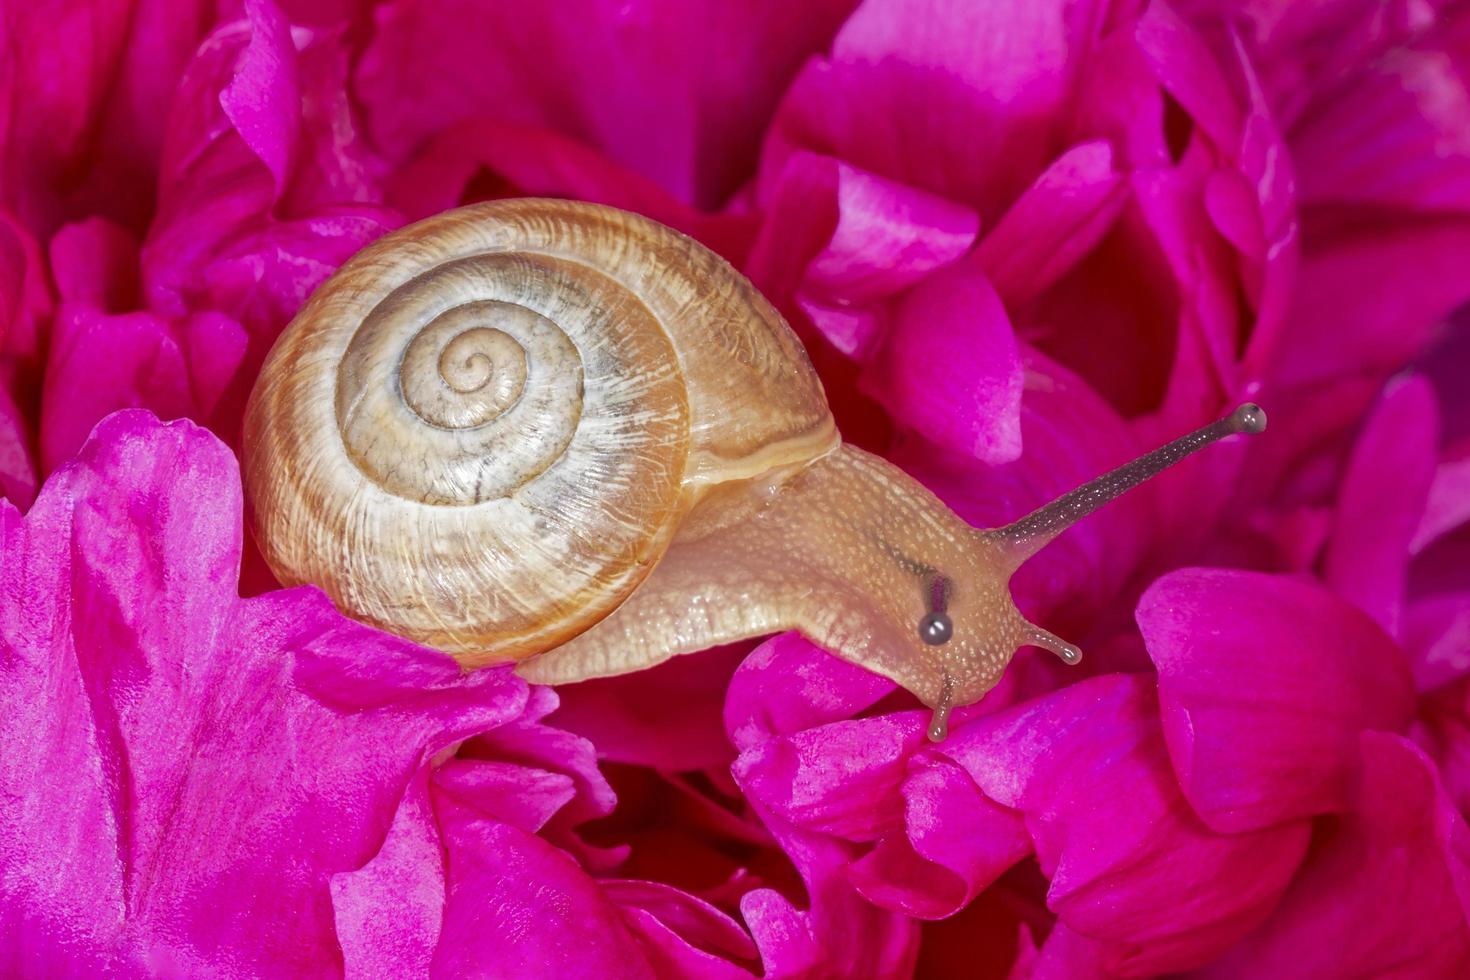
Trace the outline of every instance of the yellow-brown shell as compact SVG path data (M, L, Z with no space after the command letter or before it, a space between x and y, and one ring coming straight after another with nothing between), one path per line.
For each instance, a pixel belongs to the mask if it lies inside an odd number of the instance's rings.
M350 615L479 664L534 655L574 636L615 609L657 564L687 511L713 487L804 463L832 449L837 436L822 391L800 344L776 311L730 266L698 243L655 222L609 208L565 201L518 199L460 208L399 230L355 256L315 293L272 350L252 396L245 427L245 472L255 536L278 579L318 584Z

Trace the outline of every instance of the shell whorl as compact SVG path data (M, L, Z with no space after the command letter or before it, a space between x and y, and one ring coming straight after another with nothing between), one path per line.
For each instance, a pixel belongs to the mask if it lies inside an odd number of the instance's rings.
M669 334L630 278L652 249L635 234L645 222L580 222L575 207L529 201L494 217L453 212L396 233L354 258L314 295L272 352L247 412L246 459L254 528L268 560L283 582L315 582L353 616L476 661L528 656L582 630L618 604L643 578L666 546L687 503L682 489L690 450L690 410L680 363Z

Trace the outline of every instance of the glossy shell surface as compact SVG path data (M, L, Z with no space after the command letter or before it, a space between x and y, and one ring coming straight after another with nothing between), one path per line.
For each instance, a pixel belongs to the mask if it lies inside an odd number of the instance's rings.
M753 287L718 256L670 228L617 210L575 202L521 199L460 208L397 231L355 256L315 294L272 349L245 418L245 471L254 533L271 567L284 584L319 584L347 614L479 664L531 656L578 634L619 606L657 564L690 510L719 486L801 466L833 449L837 436L819 383L795 335Z

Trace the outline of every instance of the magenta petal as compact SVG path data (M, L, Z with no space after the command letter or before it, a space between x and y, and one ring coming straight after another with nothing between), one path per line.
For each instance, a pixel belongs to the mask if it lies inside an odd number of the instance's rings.
M876 976L908 976L918 951L919 932L913 919L878 909L861 898L849 882L846 871L855 856L852 846L820 835L801 831L780 818L762 813L762 818L800 874L808 897L808 909L797 909L788 899L771 889L757 889L746 893L740 900L740 909L761 953L766 978L869 975Z
M1151 657L1159 669L1160 704L1171 758L1186 796L1205 822L1220 831L1239 832L1344 809L1350 805L1358 734L1365 729L1399 730L1414 710L1412 685L1403 655L1382 630L1360 611L1316 584L1286 577L1217 569L1184 569L1158 578L1140 600L1136 615Z
M1452 592L1422 598L1410 604L1404 613L1403 646L1410 658L1417 687L1421 691L1427 691L1470 674L1470 592Z
M464 677L452 659L347 621L315 589L296 589L242 601L236 594L243 524L237 461L216 439L186 421L165 426L144 412L125 412L105 419L77 457L49 480L26 519L0 504L0 693L0 862L8 885L0 899L0 934L27 937L0 971L44 973L94 972L95 960L113 964L103 972L296 974L341 968L329 884L333 875L361 868L379 852L405 788L428 760L469 735L514 719L526 703L527 687L504 669Z
M552 816L576 796L576 788L572 778L562 774L526 768L514 763L452 759L435 772L434 783L437 795L452 800L469 811L489 817L532 834L538 832Z
M605 895L623 908L627 926L641 941L651 963L660 976L749 978L751 973L736 966L731 961L755 963L758 952L748 933L722 912L669 886L657 882L626 880L605 880L599 883Z
M760 744L773 736L791 734L850 717L873 704L895 689L894 682L835 657L793 631L769 639L750 654L731 679L725 709L725 724L732 743L741 751Z
M34 499L37 483L37 474L27 421L16 404L4 382L0 380L0 496L19 508L28 508Z
M330 886L337 939L341 943L345 970L348 976L388 976L427 975L438 939L445 900L445 879L441 845L427 790L428 771L424 769L414 775L379 851L364 867L332 876Z
M448 857L448 896L439 945L434 957L433 972L449 975L652 977L652 971L638 943L623 924L620 912L568 855L539 838L496 821L477 818L453 806L439 810Z
M898 788L904 776L906 760L924 739L925 721L918 711L859 720L840 721L794 734L770 739L744 750L732 771L749 798L796 826L855 841L873 840L886 830L896 828L900 821Z
M1170 769L1150 679L1136 675L1110 675L1079 683L1045 698L971 721L933 750L954 760L995 803L1021 811L1043 872L1052 878L1047 903L1071 930L1103 943L1101 953L1108 970L1135 975L1186 970L1205 964L1261 922L1284 891L1305 850L1311 826L1303 821L1239 835L1216 834L1202 823L1184 799Z
M931 276L908 293L899 306L885 350L877 357L870 384L896 415L936 444L993 464L1013 461L1021 452L1020 408L1023 378L1015 335L1003 305L984 275L971 266L957 265Z
M125 312L135 306L138 274L138 244L127 231L99 217L62 227L47 246L60 300L85 304L107 312Z
M1307 205L1326 203L1419 210L1470 210L1470 155L1463 141L1470 128L1470 106L1463 97L1468 85L1466 31L1446 25L1427 42L1393 50L1326 98L1318 98L1315 108L1292 132L1292 149L1301 177L1301 197Z
M294 150L295 118L279 107L299 105L300 99L296 69L296 54L289 25L273 0L245 0L245 13L249 21L250 40L243 50L233 78L220 94L220 103L234 128L272 173L279 194L285 186Z
M1365 611L1391 635L1398 635L1405 593L1410 543L1425 513L1427 498L1435 473L1438 438L1438 418L1433 389L1423 377L1392 382L1369 417L1352 454L1339 491L1335 524L1324 560L1324 579L1339 593Z
M586 200L640 213L691 235L735 262L739 217L707 215L681 202L656 182L613 161L585 145L549 129L475 117L436 133L389 181L389 201L412 218L420 218L478 198L487 184L493 195L566 197Z
M214 412L245 358L249 339L243 327L230 317L218 313L204 312L189 318L184 325L185 349L194 405L201 420L208 420Z
M584 0L548 5L486 4L465 0L395 0L376 9L374 34L361 60L354 82L378 144L399 160L446 126L475 116L552 129L578 140L651 179L683 201L708 209L720 205L752 170L758 137L788 80L808 54L824 46L853 0L793 4L772 0L734 4L710 2L657 3L631 8L619 0Z
M862 4L844 24L833 42L830 58L811 61L792 84L767 140L765 166L779 171L790 153L803 148L845 160L870 172L971 206L988 222L994 220L1010 197L1020 192L1043 165L1055 132L1056 113L1067 98L1094 29L1080 29L1098 16L1087 2L1074 9L1065 4L1007 0L992 3L958 4L941 0L882 0Z
M1440 462L1430 486L1423 516L1410 544L1410 550L1417 554L1442 535L1470 521L1470 441L1466 441L1457 454Z
M1127 184L1114 168L1112 148L1106 142L1096 141L1070 148L1048 167L1011 207L982 240L976 256L999 295L1012 307L1029 302L1066 273L1104 237L1126 202Z
M807 268L812 287L860 301L893 294L969 251L978 230L978 217L970 209L839 162L836 162L838 223L828 247Z
M904 833L891 835L851 868L850 876L864 896L878 905L921 918L939 918L957 912L1017 862L1032 852L1032 845L1021 814L993 802L981 792L970 775L946 757L926 749L910 764L910 774L901 788L904 801Z
M1283 332L1279 354L1283 382L1300 383L1331 380L1366 370L1388 372L1399 368L1425 345L1435 327L1470 296L1470 285L1458 274L1470 261L1470 229L1461 222L1406 222L1378 221L1305 243L1300 279L1291 310L1291 329Z
M1216 966L1212 976L1339 976L1347 963L1361 976L1456 977L1470 974L1470 832L1439 782L1432 763L1413 745L1396 734L1364 733L1361 738L1362 778L1354 809L1325 831L1273 918Z
M118 409L144 407L167 419L190 415L194 404L184 355L167 322L147 312L108 316L83 307L63 307L53 325L53 337L42 401L40 447L42 466L50 471L77 451L97 421Z

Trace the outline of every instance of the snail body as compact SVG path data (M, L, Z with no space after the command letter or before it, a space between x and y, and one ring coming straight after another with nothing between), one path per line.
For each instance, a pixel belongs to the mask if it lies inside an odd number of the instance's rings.
M975 701L994 685L1017 646L1036 642L1075 662L1076 649L1023 620L1008 594L1010 572L1066 524L1204 442L1265 424L1253 406L1176 443L1173 457L1145 465L1166 448L1068 496L1007 528L977 531L892 464L841 442L820 384L800 343L773 307L727 263L692 240L648 219L591 204L521 198L461 208L394 232L352 258L313 295L270 353L247 409L244 458L252 531L283 584L314 583L354 618L450 652L469 668L513 659L531 681L562 683L629 671L735 639L797 628L831 651L897 681L936 710L931 736L941 737L950 706Z

